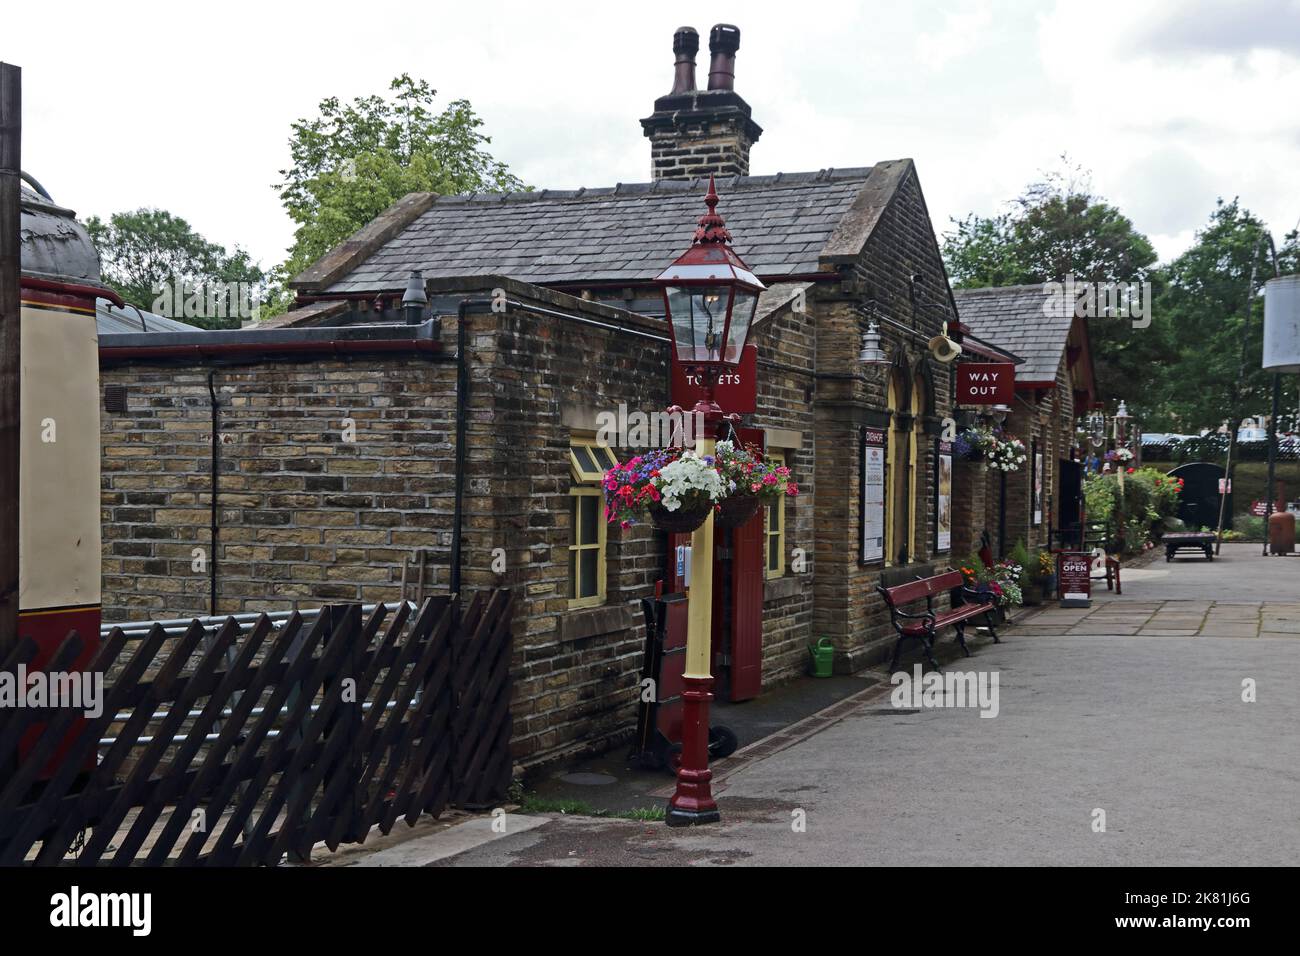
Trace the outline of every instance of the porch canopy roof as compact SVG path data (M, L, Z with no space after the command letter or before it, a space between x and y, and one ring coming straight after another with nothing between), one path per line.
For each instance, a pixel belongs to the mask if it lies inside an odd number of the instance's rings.
M1015 368L1016 386L1024 390L1055 388L1062 361L1066 359L1075 391L1086 393L1086 405L1090 406L1096 399L1092 363L1085 320L1074 315L1061 296L1052 296L1042 283L1025 285L952 290L961 323L982 341L990 343L1023 359Z

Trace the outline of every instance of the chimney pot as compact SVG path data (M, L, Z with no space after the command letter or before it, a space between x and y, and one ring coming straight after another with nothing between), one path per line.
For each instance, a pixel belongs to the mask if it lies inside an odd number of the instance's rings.
M696 60L701 38L694 28L682 26L674 34L675 73L672 93L655 99L653 114L640 120L644 135L651 140L651 179L687 180L711 174L720 177L749 176L749 149L762 135L762 128L752 120L750 107L734 90L734 57L739 45L739 28L726 23L713 26L710 37L712 60L707 93L696 87Z
M717 24L712 29L710 35L710 45L711 59L708 86L708 90L734 90L735 55L739 48L740 34L738 27L730 24Z
M699 47L699 35L693 27L681 27L675 32L673 40L673 48L675 56L675 70L672 94L679 94L696 90L695 70L696 66L696 57Z

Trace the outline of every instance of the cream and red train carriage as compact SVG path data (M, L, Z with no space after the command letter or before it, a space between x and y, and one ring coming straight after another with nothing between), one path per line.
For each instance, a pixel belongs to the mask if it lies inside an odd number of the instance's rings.
M101 283L98 256L85 229L77 222L72 211L58 206L41 190L23 185L21 196L21 437L19 503L19 635L33 638L41 649L33 664L41 667L70 631L76 630L86 644L74 667L85 667L98 646L101 610L99 375L96 317L97 300L122 301Z

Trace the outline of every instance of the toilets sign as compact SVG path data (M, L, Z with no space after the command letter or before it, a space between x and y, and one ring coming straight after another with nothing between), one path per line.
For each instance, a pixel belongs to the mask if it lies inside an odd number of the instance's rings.
M1014 397L1014 365L1010 363L962 363L956 367L956 404L960 406L1010 404Z

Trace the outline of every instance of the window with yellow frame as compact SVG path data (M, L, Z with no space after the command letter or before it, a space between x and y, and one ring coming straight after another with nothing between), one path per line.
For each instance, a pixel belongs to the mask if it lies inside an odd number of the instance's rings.
M786 495L777 499L769 502L766 507L765 532L765 553L766 577L771 579L785 575L785 521ZM782 465L786 463L784 451L769 451L766 457L775 464Z
M604 499L601 481L606 470L617 465L618 461L612 450L596 443L594 438L573 437L569 449L572 477L569 496L570 512L569 575L570 609L602 605L606 599L606 522L604 518Z

